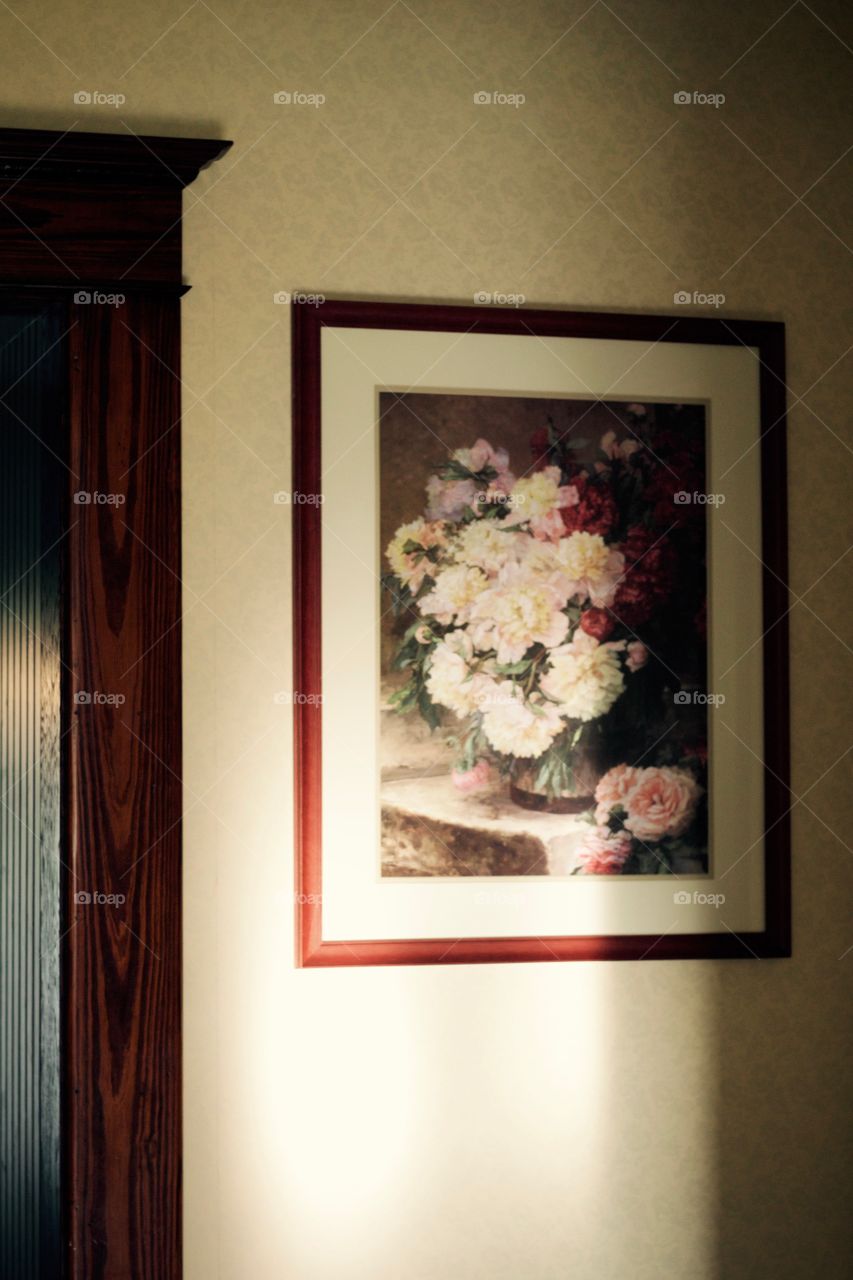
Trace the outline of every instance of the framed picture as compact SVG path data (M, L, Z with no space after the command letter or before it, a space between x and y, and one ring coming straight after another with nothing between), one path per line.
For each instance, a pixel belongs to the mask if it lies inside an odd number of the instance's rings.
M297 963L303 966L469 962L784 956L790 954L784 327L741 320L328 300L294 306L294 535Z

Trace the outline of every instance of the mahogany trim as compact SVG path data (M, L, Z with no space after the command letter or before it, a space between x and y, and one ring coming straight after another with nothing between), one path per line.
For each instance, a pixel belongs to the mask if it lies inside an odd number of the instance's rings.
M78 305L71 312L70 490L119 495L122 505L69 505L66 655L71 696L66 699L65 922L63 1023L65 1068L64 1127L69 1280L156 1277L174 1280L181 1275L181 716L180 439L167 429L180 417L178 301L139 293L119 309ZM79 891L126 899L116 906L77 905ZM121 702L95 706L96 692ZM78 706L77 691L89 694L89 702Z
M31 180L53 179L126 184L129 180L184 187L192 182L201 170L223 155L232 145L231 141L140 135L131 133L107 134L70 130L66 132L9 128L0 128L0 180L16 180L26 176Z
M64 280L40 281L24 286L18 280L0 279L0 290L13 291L19 296L24 290L37 296L39 292L51 295L96 290L103 293L125 294L143 291L148 295L183 296L191 290L190 284L165 281L161 282L130 279L99 279L87 280L84 285L77 281Z
M506 961L782 958L791 955L791 935L788 644L784 325L777 322L689 316L495 308L332 299L318 306L293 308L293 488L306 493L321 492L320 334L324 326L574 337L748 346L757 350L760 367L761 470L763 529L764 676L765 928L759 932L604 937L324 940L322 932L322 820L321 785L322 698L302 698L294 706L295 780L296 962L299 967L331 967L351 965L489 963ZM293 507L294 639L294 687L304 694L321 694L321 507L303 503Z
M67 319L69 450L63 656L68 670L63 691L64 858L62 972L64 1265L65 1280L179 1280L182 1273L181 1168L181 883L180 298L182 294L181 189L232 144L221 141L0 129L0 285L4 305L22 297L57 300ZM122 305L89 305L75 295L96 290L126 295ZM126 902L115 906L77 903L75 892L124 895ZM122 495L123 504L74 504L80 490ZM122 696L119 705L76 704L74 690Z
M4 282L81 289L108 281L117 282L116 292L124 292L134 284L179 287L182 280L182 189L230 146L230 142L116 134L0 129L0 276Z

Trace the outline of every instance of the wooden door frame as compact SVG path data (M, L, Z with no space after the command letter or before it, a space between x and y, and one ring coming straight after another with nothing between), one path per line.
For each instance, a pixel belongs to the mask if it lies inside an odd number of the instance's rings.
M23 294L37 290L66 300L68 368L68 495L65 538L63 731L62 1058L63 1254L66 1280L178 1280L182 1271L181 1192L181 656L180 361L181 231L182 189L232 144L221 141L0 129L0 288Z

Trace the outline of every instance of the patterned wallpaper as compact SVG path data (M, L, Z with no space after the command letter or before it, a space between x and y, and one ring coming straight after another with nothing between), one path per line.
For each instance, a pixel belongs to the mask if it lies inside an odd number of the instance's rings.
M699 4L678 0L292 0L152 0L146 5L100 5L88 0L9 0L1 5L3 124L229 136L236 146L187 193L184 406L186 773L186 1272L189 1280L563 1280L800 1280L846 1276L844 1076L852 1051L845 1002L853 969L849 643L850 551L850 82L853 24L841 0ZM302 290L335 295L470 302L475 294L523 295L529 304L669 312L683 290L693 311L784 320L788 324L792 597L794 957L791 961L528 966L333 973L292 969L290 712L274 695L290 686L289 511L271 500L289 477L289 306L274 295Z

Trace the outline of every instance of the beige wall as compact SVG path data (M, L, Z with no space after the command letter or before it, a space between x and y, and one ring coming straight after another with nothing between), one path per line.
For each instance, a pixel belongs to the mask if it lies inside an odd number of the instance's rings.
M850 580L849 327L850 167L844 121L853 34L841 0L703 4L676 1L389 1L171 0L104 5L88 0L12 0L0 9L2 123L233 137L234 149L187 196L185 336L186 1024L186 1269L189 1280L345 1280L789 1280L846 1275L843 1113L851 1048L843 1000L853 964L849 795L845 616ZM289 511L271 501L289 477L289 315L272 293L301 288L354 296L469 301L476 290L524 292L532 304L670 311L676 288L726 293L724 313L787 321L791 410L791 516L793 657L795 958L787 962L602 964L297 973L292 966L291 741L288 709L272 699L290 684ZM126 94L121 109L73 106L77 89ZM473 105L479 89L527 94L523 108ZM325 106L273 106L274 90L325 93ZM676 90L726 93L725 106L673 105Z

